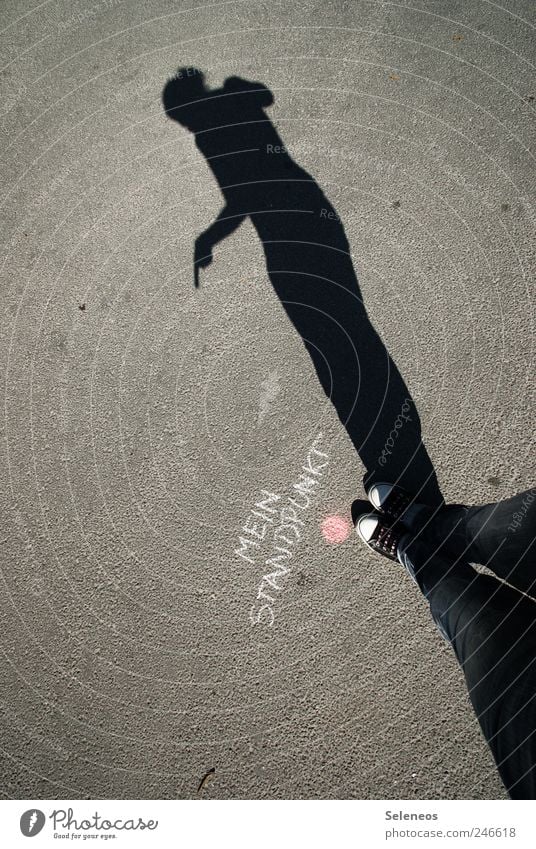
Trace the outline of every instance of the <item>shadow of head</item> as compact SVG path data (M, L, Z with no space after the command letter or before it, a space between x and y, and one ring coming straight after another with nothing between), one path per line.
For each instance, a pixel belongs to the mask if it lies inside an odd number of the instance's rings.
M166 84L162 93L162 101L163 107L168 117L191 130L194 129L195 112L194 107L202 100L209 96L209 91L206 87L204 73L195 67L183 67L178 69L174 76Z
M206 85L204 72L194 67L181 67L162 89L162 104L167 116L193 132L206 129L218 118L229 133L240 136L244 134L244 120L254 122L261 110L273 104L274 98L270 90L261 83L246 80L237 76L228 77L221 88L209 89ZM240 122L237 128L233 128L234 122ZM226 126L225 121L231 122Z

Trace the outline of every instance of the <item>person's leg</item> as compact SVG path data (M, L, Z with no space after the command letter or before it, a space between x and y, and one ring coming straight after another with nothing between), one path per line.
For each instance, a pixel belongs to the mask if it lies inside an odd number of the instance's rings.
M490 576L478 574L466 561L449 559L439 550L432 549L421 539L411 539L408 534L399 545L399 560L414 577L429 603L432 615L439 629L452 645L464 673L470 698L482 730L490 746L503 781L512 798L536 798L536 603Z

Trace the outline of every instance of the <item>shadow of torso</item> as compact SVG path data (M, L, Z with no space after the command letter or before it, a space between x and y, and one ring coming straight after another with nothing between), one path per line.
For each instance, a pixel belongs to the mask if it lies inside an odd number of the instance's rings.
M346 255L349 269L349 246L342 223L328 199L312 176L292 159L276 129L263 109L272 103L271 93L262 85L232 77L221 90L213 92L202 109L198 103L199 116L196 122L196 145L205 157L230 207L238 214L249 215L258 233L272 268L274 259L279 258L283 263L280 270L294 270L305 274L309 269L302 264L305 258L298 245L307 243L309 251L316 247L340 251ZM318 250L316 259L330 263L345 261ZM352 268L352 282L345 277L342 281L358 292L357 281ZM290 261L290 268L286 267L284 260Z
M418 413L399 372L368 317L364 307L343 223L314 178L294 161L265 110L274 101L271 92L262 84L231 77L220 90L207 90L205 97L187 105L184 121L195 134L196 145L206 159L226 200L225 218L236 218L236 223L249 216L263 245L269 278L287 314L308 349L322 387L333 404L367 470L369 479L398 481L430 502L441 500L433 466L422 444Z

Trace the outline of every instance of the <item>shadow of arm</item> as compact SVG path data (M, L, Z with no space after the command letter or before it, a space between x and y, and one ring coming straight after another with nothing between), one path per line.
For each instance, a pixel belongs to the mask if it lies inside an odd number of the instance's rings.
M199 285L199 268L205 268L212 262L213 256L212 252L215 245L216 245L234 232L240 225L246 216L242 213L236 213L228 203L222 209L213 223L202 233L196 238L194 249L194 284L197 289Z

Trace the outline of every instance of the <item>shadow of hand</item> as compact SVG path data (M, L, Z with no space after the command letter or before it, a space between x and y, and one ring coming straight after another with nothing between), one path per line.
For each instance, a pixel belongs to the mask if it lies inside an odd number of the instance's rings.
M194 284L195 288L199 288L199 269L208 267L213 262L212 246L207 239L205 234L201 234L195 241L193 263L194 261Z

